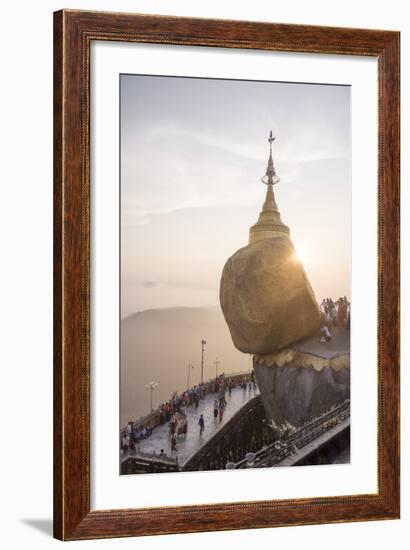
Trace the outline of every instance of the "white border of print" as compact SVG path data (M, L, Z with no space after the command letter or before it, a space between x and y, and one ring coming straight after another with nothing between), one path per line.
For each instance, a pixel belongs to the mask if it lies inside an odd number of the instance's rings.
M266 52L251 50L102 42L92 42L91 53L91 373L91 509L134 508L181 505L377 493L377 155L377 67L375 59L366 57ZM351 464L333 466L183 473L154 475L120 476L118 463L119 393L119 83L120 73L153 74L294 82L346 84L352 85L352 300L351 397L352 401Z

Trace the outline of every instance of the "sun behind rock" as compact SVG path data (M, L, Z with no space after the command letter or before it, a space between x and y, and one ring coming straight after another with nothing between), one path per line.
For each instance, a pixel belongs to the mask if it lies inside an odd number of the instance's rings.
M301 262L296 260L294 246L287 236L270 239L265 239L238 250L225 264L220 283L220 304L231 334L234 345L242 352L253 354L265 354L274 352L317 331L320 323L320 312L314 295Z

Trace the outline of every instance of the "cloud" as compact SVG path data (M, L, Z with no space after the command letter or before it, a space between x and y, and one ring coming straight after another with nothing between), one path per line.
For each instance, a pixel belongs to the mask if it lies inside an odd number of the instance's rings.
M249 227L257 221L266 190L260 179L265 172L269 152L268 133L271 127L277 138L272 149L275 167L281 181L274 190L284 223L290 226L293 242L302 252L310 251L309 277L318 296L345 293L350 273L350 92L348 87L162 78L132 76L122 80L121 169L121 253L123 301L130 312L155 307L217 303L220 273L226 260L233 252L247 243Z

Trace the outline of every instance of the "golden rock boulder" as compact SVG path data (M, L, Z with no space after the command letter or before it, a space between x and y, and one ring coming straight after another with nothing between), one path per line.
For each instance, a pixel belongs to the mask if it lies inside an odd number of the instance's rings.
M302 265L296 255L294 247L287 235L258 241L240 249L229 258L224 267L220 283L220 304L235 347L244 353L255 354L265 354L272 353L285 347L318 331L320 324L320 312L314 294Z

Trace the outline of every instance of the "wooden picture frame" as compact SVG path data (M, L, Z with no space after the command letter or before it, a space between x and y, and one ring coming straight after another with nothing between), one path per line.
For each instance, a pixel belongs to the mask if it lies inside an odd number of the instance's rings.
M399 447L399 99L399 48L400 36L398 32L189 18L65 10L54 13L54 537L65 540L285 526L398 518L400 506ZM90 149L89 145L90 97L90 46L93 40L136 42L329 54L368 56L378 58L378 155L378 493L373 494L186 506L137 509L90 510Z

